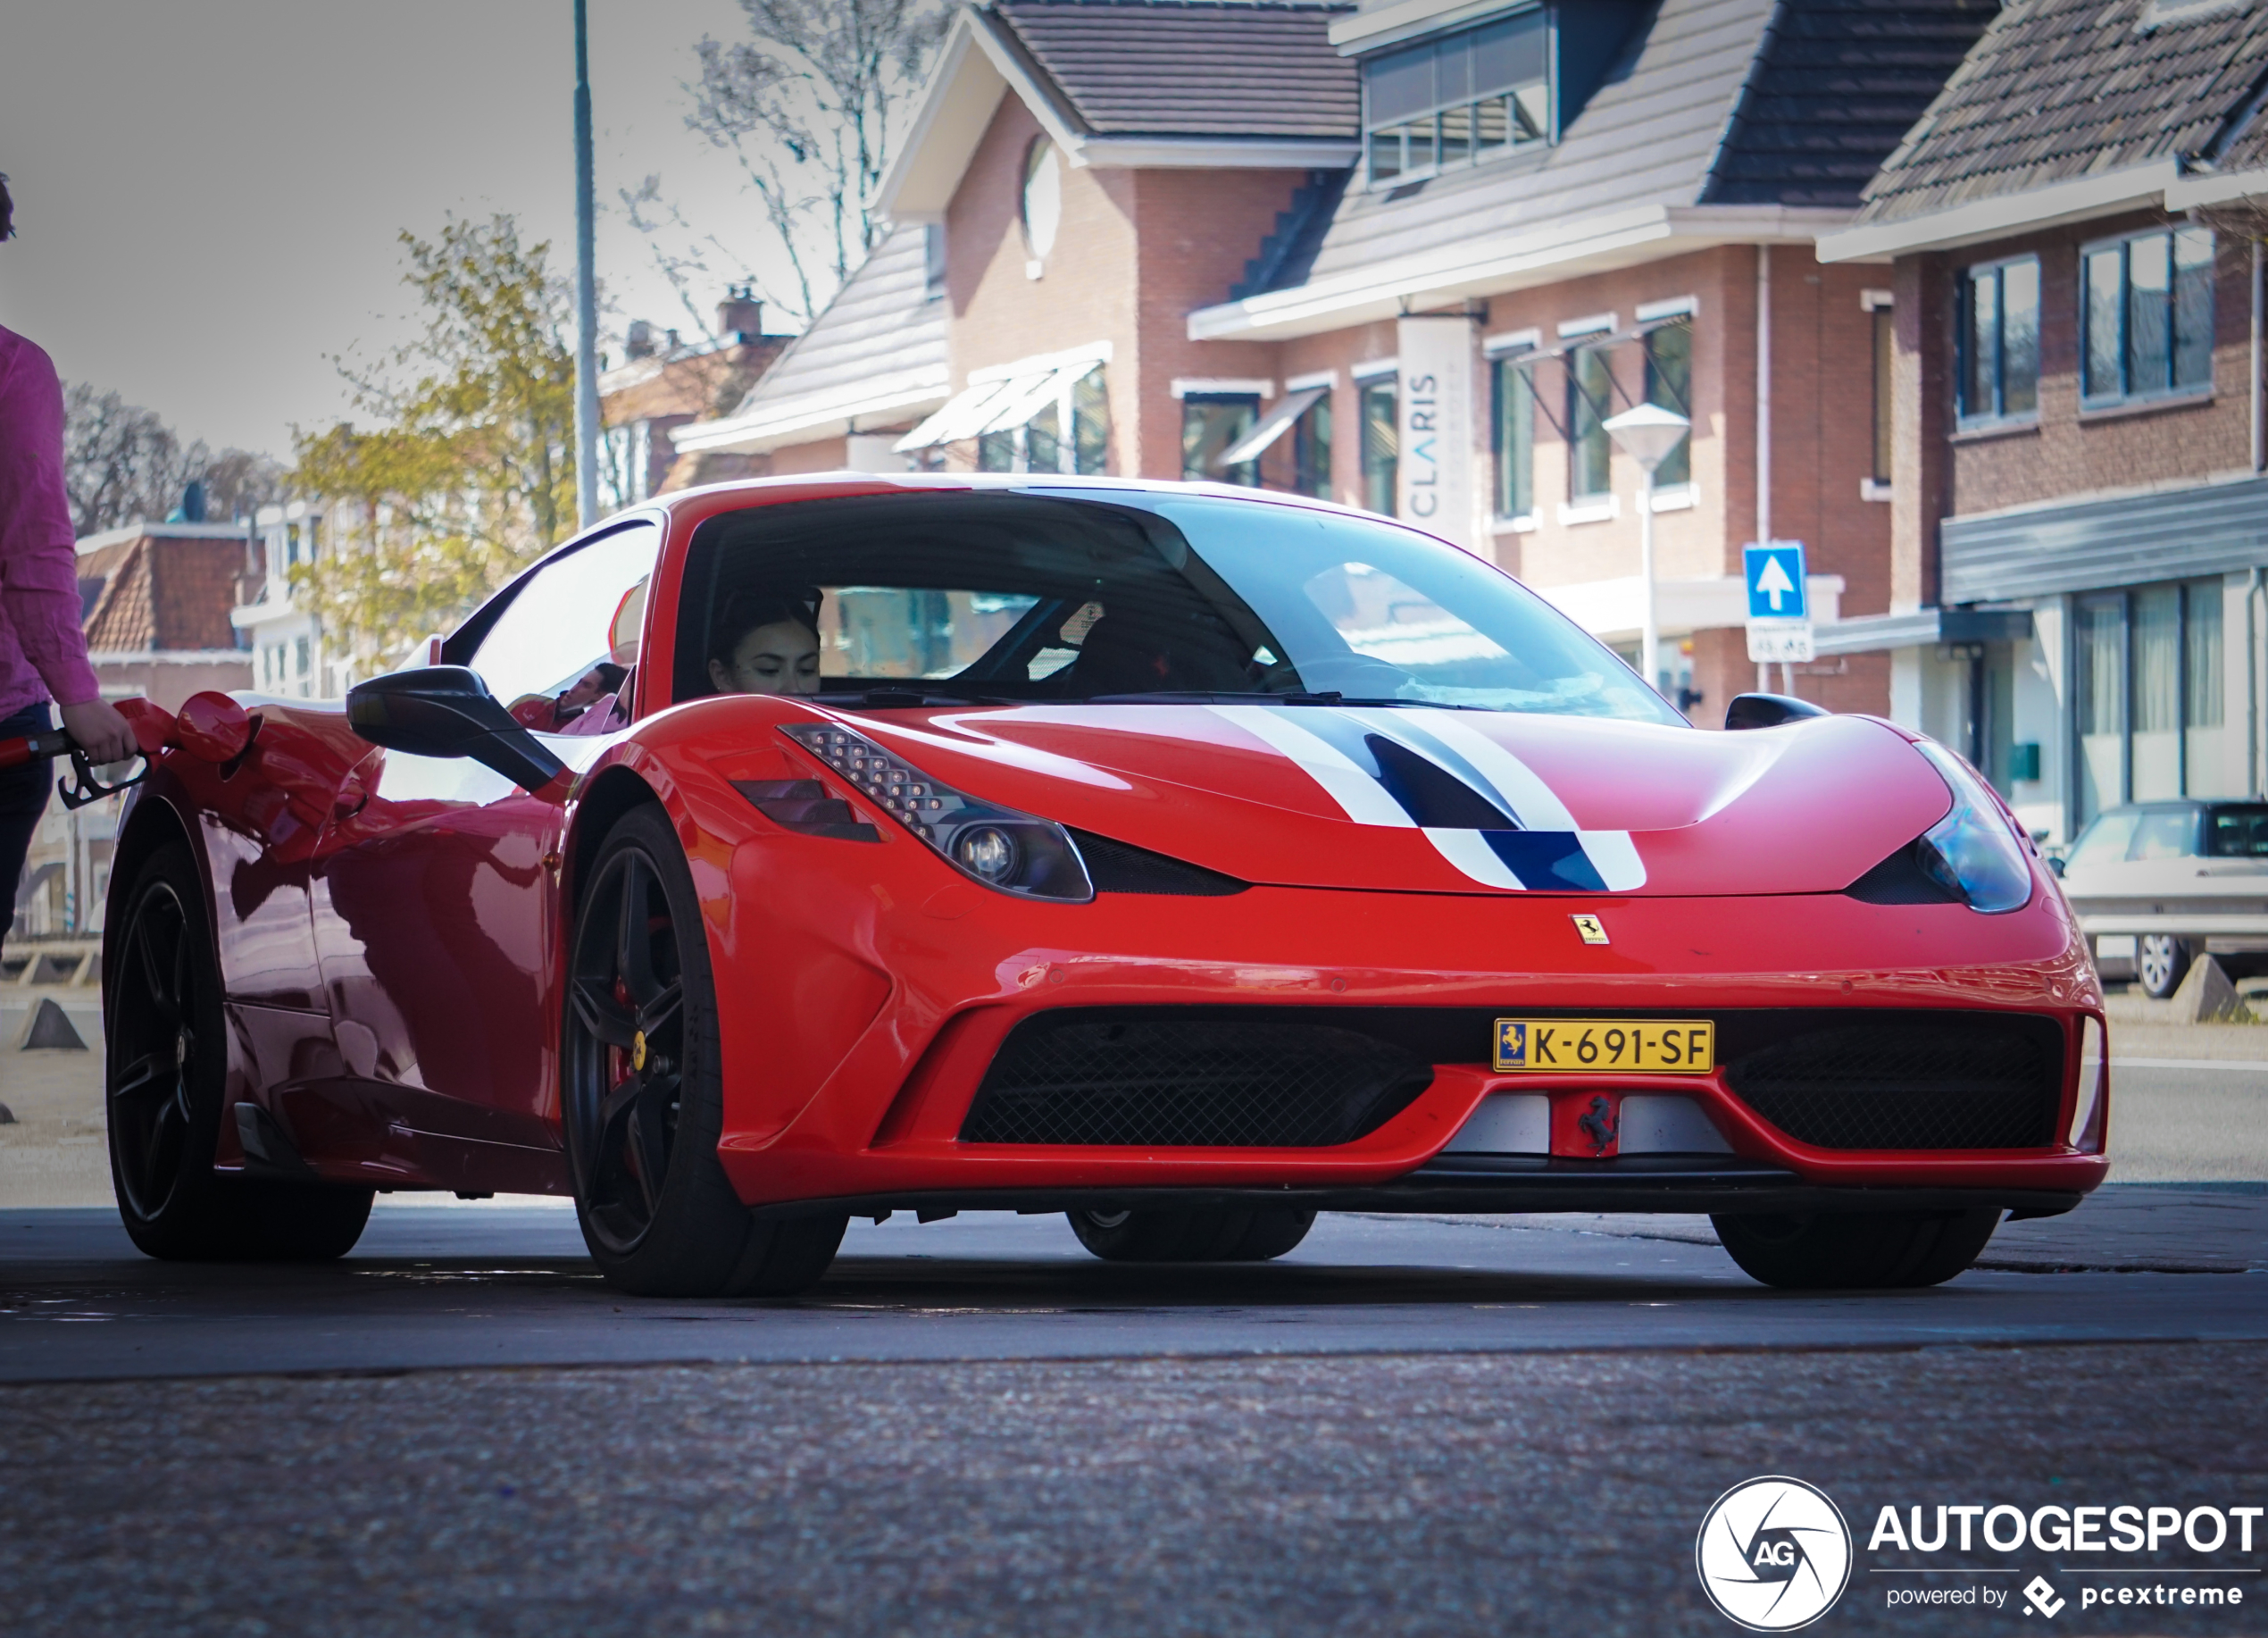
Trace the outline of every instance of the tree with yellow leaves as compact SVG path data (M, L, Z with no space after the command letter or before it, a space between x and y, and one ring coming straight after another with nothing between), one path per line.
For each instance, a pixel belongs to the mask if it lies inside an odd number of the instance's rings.
M558 541L574 519L573 370L565 291L546 270L547 243L522 246L513 217L499 213L485 223L450 220L434 241L402 233L408 265L404 280L418 292L426 319L422 334L368 370L337 362L369 427L351 420L296 439L295 488L329 501L329 542L313 561L293 570L294 594L321 619L327 643L365 675L398 663L422 636L454 624L511 575Z

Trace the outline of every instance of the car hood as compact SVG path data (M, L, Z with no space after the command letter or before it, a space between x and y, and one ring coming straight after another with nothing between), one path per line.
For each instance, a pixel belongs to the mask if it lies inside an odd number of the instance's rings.
M1943 780L1901 735L1872 718L1829 716L1736 734L1618 721L1432 708L1160 704L936 709L840 716L919 768L971 794L1258 883L1363 890L1709 895L1839 891L1945 815L1952 800Z

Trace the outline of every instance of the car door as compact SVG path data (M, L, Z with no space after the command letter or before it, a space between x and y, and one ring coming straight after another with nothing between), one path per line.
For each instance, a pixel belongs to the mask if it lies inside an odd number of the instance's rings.
M312 885L314 937L335 1036L346 1074L432 1181L457 1188L563 1188L555 1135L551 957L557 942L553 893L563 814L475 762L375 752L364 773L368 798L327 830ZM595 537L546 560L471 622L468 663L507 705L565 693L599 663L636 658L617 642L616 618L649 578L658 554L661 529L642 520ZM586 767L605 748L609 736L544 732L538 736L571 766Z

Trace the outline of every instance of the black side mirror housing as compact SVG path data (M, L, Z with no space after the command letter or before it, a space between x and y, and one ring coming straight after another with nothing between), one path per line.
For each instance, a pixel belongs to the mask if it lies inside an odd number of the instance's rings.
M511 715L476 673L463 666L438 665L382 674L354 686L347 694L347 722L358 737L374 745L418 756L474 760L532 792L543 788L565 771L565 765Z
M1736 696L1728 706L1725 722L1726 731L1737 731L1775 726L1803 718L1832 715L1820 705L1792 697L1765 693L1746 693Z

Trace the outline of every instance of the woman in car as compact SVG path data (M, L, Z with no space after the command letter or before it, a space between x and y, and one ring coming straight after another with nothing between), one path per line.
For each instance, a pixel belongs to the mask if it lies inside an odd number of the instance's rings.
M786 593L764 591L738 593L730 598L713 626L708 671L716 691L722 694L809 695L819 691L821 644L817 623L822 594L815 587Z

